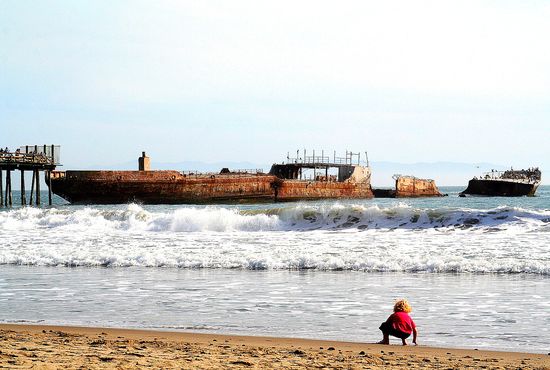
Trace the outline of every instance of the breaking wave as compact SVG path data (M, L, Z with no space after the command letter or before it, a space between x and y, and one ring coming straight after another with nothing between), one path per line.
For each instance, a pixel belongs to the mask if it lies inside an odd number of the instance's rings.
M223 207L148 207L135 205L95 207L23 208L0 212L0 265L135 267L205 269L358 271L378 272L481 273L524 273L550 276L550 248L547 241L550 231L550 210L532 210L514 207L499 207L487 210L456 208L421 209L402 204L385 207L370 204L321 203L241 208Z
M303 270L336 271L379 272L389 273L394 272L429 273L461 273L536 274L550 276L550 265L539 262L528 262L506 261L490 262L482 260L471 261L451 258L434 258L430 260L391 260L391 258L371 258L363 260L350 260L338 258L327 259L302 256L279 259L243 257L239 258L226 258L214 259L210 257L196 258L186 258L182 256L166 257L138 255L115 255L110 256L102 255L90 255L83 258L76 256L59 255L55 256L37 255L27 258L16 257L12 259L0 256L0 264L11 265L66 267L131 267L201 269L232 269L255 270Z
M400 229L411 230L435 228L446 228L464 230L470 229L477 230L489 229L496 231L508 228L539 229L550 232L550 211L537 211L505 206L487 210L450 208L428 209L414 208L404 204L385 208L374 205L368 206L330 203L326 205L314 205L300 204L287 207L246 210L220 207L182 207L164 211L147 210L141 206L133 204L116 209L104 208L56 208L44 209L27 207L0 213L0 230L51 229L83 229L164 232L231 232L296 231L356 229L361 230L391 230Z

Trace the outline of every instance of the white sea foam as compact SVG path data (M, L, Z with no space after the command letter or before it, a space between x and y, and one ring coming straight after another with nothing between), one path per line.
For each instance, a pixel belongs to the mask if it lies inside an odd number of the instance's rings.
M252 232L285 230L290 231L304 231L322 229L405 229L456 228L460 229L511 228L518 226L526 230L545 228L550 224L550 211L537 211L511 207L503 207L487 210L444 208L436 209L418 209L402 204L393 207L383 208L378 206L348 205L330 203L326 205L314 205L300 204L287 207L249 211L219 207L183 207L167 211L149 211L136 204L129 205L114 209L92 208L59 208L41 209L29 207L0 213L0 230L25 230L39 228L59 228L113 230L133 230L157 232L194 232L211 231L218 232L247 231Z
M550 248L547 242L550 220L550 211L505 207L486 210L449 208L419 209L403 204L385 207L375 205L327 203L285 205L276 208L186 207L145 207L134 205L102 207L24 208L0 212L0 264L11 264L57 266L157 267L225 269L297 269L422 272L523 273L550 275Z

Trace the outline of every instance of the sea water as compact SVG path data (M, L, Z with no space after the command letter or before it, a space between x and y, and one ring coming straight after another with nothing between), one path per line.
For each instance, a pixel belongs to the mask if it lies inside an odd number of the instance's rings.
M0 322L9 322L124 327L347 340L373 342L382 338L378 326L390 315L395 298L407 297L413 305L413 316L419 328L419 343L438 346L542 352L550 350L550 187L542 186L535 197L508 198L458 197L459 188L441 188L450 195L442 198L352 200L246 205L187 206L145 205L72 206L55 197L55 206L0 209Z

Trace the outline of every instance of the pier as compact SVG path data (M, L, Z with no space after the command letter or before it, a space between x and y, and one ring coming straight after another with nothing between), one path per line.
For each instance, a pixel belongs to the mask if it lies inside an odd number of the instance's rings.
M12 171L20 171L21 179L21 193L20 202L22 206L27 205L27 201L25 185L25 171L32 171L32 179L28 205L32 205L33 203L37 206L41 204L40 191L40 172L44 170L45 179L48 184L48 204L52 206L51 175L51 171L55 170L56 166L60 165L59 160L60 146L52 145L28 145L21 147L14 151L10 151L8 148L0 149L0 207L9 207L13 206L12 184ZM5 172L5 190L4 187L4 170Z

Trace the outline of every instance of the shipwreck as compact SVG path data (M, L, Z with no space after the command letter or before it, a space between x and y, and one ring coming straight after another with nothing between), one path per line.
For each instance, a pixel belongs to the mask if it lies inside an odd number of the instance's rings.
M150 170L150 158L143 152L138 161L140 168L136 171L53 171L48 180L54 193L75 204L112 204L134 202L149 204L175 204L276 202L344 198L373 198L370 182L371 171L369 166L360 165L360 154L347 151L345 157L310 155L304 151L304 155L293 158L287 157L286 163L274 164L267 174L260 169L248 170L232 170L225 168L216 173L201 173L196 171Z
M262 169L244 170L232 170L225 168L215 173L203 173L196 171L150 170L150 159L144 151L138 161L138 170L110 171L105 170L85 171L49 171L47 180L52 192L75 204L114 204L134 202L146 204L196 204L227 203L284 202L292 201L334 199L369 199L375 196L371 184L371 169L367 161L362 163L360 153L346 152L345 157L327 156L323 152L316 156L314 151L310 156L305 150L292 158L288 154L285 162L273 165L267 174ZM408 177L402 177L396 181L395 195L399 197L434 196L441 195L432 180L424 180Z
M437 197L447 195L441 193L436 185L434 180L430 179L421 179L414 176L396 174L392 177L395 181L395 189L373 189L373 193L376 198L404 198L427 197Z
M467 195L490 196L534 196L537 189L541 182L541 172L538 167L519 170L494 171L488 172L479 177L475 177L469 181L467 188L458 195L462 197Z

